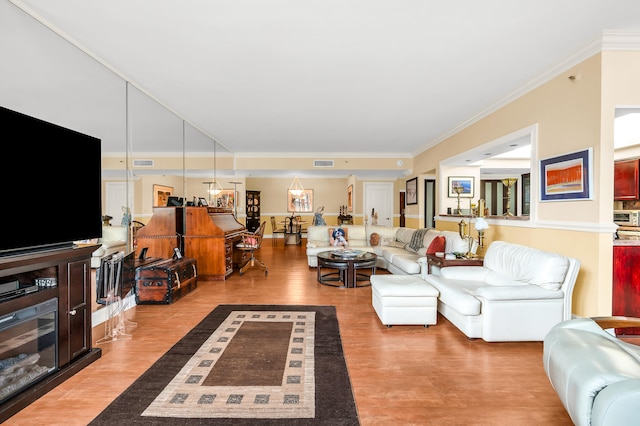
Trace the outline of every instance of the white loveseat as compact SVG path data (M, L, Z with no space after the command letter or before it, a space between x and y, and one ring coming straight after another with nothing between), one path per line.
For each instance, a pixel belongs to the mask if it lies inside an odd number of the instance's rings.
M101 259L104 257L121 251L126 252L127 244L127 232L128 228L124 226L102 226L102 236L97 242L102 246L94 251L91 258L91 268L100 268Z
M425 259L419 260L423 267L422 278L438 290L438 311L464 333L468 338L481 338L487 341L542 341L551 328L560 322L571 318L572 294L580 265L580 260L553 253L501 241L495 241L489 247L484 258L484 266L460 266L441 268L439 275L426 273L427 267Z
M352 225L342 225L341 228L346 229L349 248L366 251L373 252L378 256L377 267L385 269L394 274L417 275L421 273L421 266L417 260L425 256L429 246L436 236L445 236L445 252L468 252L468 243L455 232L430 229L421 231L422 238L417 241L415 250L410 247L414 233L419 230L413 228ZM307 231L307 242L306 251L309 267L317 267L317 253L333 249L329 243L330 233L337 226L310 226ZM375 232L379 237L379 244L375 246L370 246L371 236Z
M640 346L625 342L617 338L604 329L619 327L640 327L640 320L636 318L614 317L601 317L599 318L580 318L564 321L554 326L544 339L543 354L543 366L548 377L574 424L580 426L611 426L640 424Z

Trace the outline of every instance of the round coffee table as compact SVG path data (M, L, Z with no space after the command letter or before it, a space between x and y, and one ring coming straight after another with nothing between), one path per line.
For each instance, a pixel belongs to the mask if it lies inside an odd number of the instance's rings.
M322 284L349 288L362 287L370 285L370 276L375 275L376 267L377 255L373 253L362 251L356 251L352 254L344 255L345 252L341 250L331 250L318 253L317 280ZM337 270L322 274L322 268ZM365 269L371 269L370 274L357 271Z

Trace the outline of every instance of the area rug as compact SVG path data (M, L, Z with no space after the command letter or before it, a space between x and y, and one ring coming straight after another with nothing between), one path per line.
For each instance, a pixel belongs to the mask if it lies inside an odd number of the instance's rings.
M235 425L360 425L342 347L335 306L273 305L219 305L199 324L177 343L90 423L94 425L134 424L145 425L207 425L212 424Z

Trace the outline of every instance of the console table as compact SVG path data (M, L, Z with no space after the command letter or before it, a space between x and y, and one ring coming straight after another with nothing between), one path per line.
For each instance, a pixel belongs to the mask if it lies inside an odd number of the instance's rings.
M429 254L426 255L428 268L428 272L430 275L432 266L436 266L440 268L451 266L483 266L483 258L480 257L468 259L464 258L449 259L445 259L445 257L436 256L436 255Z

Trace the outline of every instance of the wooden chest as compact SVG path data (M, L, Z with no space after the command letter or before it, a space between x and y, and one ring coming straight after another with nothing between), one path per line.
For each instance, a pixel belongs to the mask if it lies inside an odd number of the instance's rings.
M147 265L136 268L136 303L141 304L170 304L177 300L197 287L197 267L196 260L192 258L182 258L178 259L167 259Z

